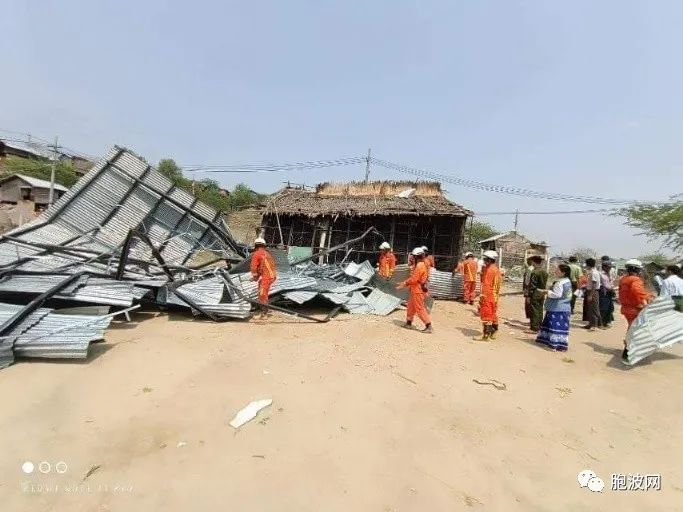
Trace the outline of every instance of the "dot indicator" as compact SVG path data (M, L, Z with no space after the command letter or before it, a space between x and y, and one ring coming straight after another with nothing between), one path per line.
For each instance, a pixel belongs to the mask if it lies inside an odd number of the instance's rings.
M33 463L29 461L27 461L23 463L21 467L22 471L26 474L30 474L34 472L35 467Z

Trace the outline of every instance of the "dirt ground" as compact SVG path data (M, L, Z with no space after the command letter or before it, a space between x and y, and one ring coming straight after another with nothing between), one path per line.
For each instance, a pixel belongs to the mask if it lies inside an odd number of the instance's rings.
M520 329L504 325L495 342L473 342L479 325L469 305L437 301L433 314L436 332L431 336L399 329L404 312L385 317L341 315L324 326L277 316L265 324L195 322L180 314L137 313L132 324L120 323L107 332L106 341L94 346L88 362L21 362L0 372L3 393L0 420L0 509L4 511L381 511L679 511L683 509L682 348L678 346L628 370L618 361L625 324L620 317L611 330L589 333L574 327L568 354L550 352L534 344ZM612 491L613 474L661 474L661 491ZM228 423L248 401L271 397L274 404L236 432ZM605 491L596 494L578 485L577 473L589 468L605 481ZM520 296L502 297L502 317L520 320L523 316ZM503 390L473 382L495 379L508 386ZM36 465L32 474L21 472L25 460ZM40 474L39 462L49 462L50 473Z

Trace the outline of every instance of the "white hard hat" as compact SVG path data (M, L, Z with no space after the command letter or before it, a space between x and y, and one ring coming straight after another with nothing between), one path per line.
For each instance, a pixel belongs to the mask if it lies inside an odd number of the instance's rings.
M643 266L642 262L640 260L636 259L631 259L625 262L625 267L631 267L642 268Z
M428 247L426 246L422 246L421 248L424 252L428 252Z
M420 247L417 247L413 249L411 254L415 256L420 256L424 254L424 250Z
M466 257L471 256L473 256L473 253L471 252L467 252L463 255Z
M261 237L259 237L254 240L254 245L259 245L257 244L266 245L266 240Z
M486 258L494 260L497 260L498 256L498 254L496 251L488 250L486 251L484 251L483 256Z
M390 249L390 244L388 242L384 242L378 247L381 249Z

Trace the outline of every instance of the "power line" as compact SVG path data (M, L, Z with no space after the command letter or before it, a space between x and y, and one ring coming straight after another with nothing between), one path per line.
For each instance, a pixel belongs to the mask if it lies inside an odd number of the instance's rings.
M615 208L607 208L605 209L570 210L562 211L517 211L495 212L475 212L475 216L504 215L545 215L568 214L577 214L600 213L605 213L619 211Z
M249 164L227 165L202 165L184 166L180 168L186 172L228 173L247 173L270 172L286 172L300 170L320 169L338 166L354 165L366 162L368 157L352 157L350 158L342 158L331 160L310 161L287 164Z
M560 193L542 192L511 186L491 184L457 177L420 169L405 166L372 157L372 161L377 164L387 169L394 170L398 172L419 176L427 179L449 183L460 186L486 191L532 198L599 204L612 204L616 205L637 203L642 201L613 199L598 197L572 195Z

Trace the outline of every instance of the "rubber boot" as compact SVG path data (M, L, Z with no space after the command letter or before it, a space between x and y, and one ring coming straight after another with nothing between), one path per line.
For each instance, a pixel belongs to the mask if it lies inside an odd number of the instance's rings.
M407 320L402 326L403 328L408 329L413 329L412 322L412 320Z
M473 339L476 341L488 341L490 337L491 333L490 326L483 323L482 334L480 337L474 337Z
M433 332L432 324L430 323L431 324L427 324L423 330L420 332L428 334L432 334Z

